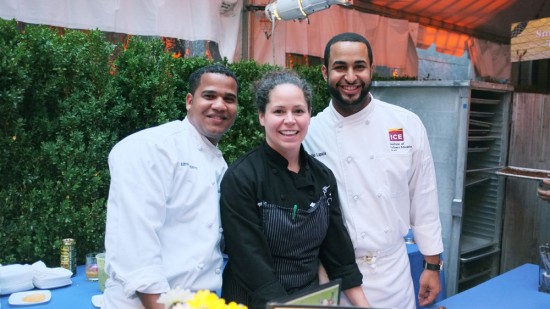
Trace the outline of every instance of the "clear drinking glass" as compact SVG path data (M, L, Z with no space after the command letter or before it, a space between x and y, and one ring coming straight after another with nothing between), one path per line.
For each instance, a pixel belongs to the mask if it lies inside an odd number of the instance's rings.
M98 253L96 257L98 264L98 268L99 274L98 272L99 284L99 289L102 293L105 289L105 281L107 280L108 276L106 272L105 271L105 253Z
M98 265L96 257L97 253L89 253L87 254L86 255L86 279L90 281L97 281L98 279Z

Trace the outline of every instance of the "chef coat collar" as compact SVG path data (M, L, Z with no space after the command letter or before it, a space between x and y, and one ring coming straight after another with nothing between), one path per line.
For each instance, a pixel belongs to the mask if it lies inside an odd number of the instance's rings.
M193 138L196 143L197 149L201 150L206 149L216 156L218 157L222 157L222 153L221 152L217 147L217 146L212 144L205 136L201 135L198 131L189 121L187 117L185 117L182 121L183 126L185 127Z
M268 143L264 140L262 144L263 150L270 159L270 161L277 165L280 169L288 170L288 161L280 154L268 145ZM302 174L309 168L307 159L306 158L307 154L302 144L300 147L300 170L298 174Z
M358 121L362 121L372 113L375 108L376 102L377 100L373 97L371 93L369 92L370 99L371 99L368 105L364 108L358 112L352 115L345 117L340 114L334 107L332 98L329 104L330 110L331 110L333 115L339 122L343 122L352 123Z

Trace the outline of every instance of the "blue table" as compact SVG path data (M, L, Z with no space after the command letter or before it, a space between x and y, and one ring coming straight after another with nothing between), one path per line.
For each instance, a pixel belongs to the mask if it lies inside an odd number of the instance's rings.
M33 305L29 307L36 308L76 308L80 309L95 308L92 304L91 300L92 296L100 294L97 281L87 281L85 278L85 268L84 265L77 267L77 275L72 278L73 283L69 286L54 289L50 289L52 296L50 301L46 303ZM407 244L407 250L411 264L411 268L415 289L415 295L418 295L418 283L420 275L423 269L422 266L423 257L420 253L416 244ZM3 295L0 300L3 309L10 308L21 308L29 306L12 306L8 304L9 295ZM444 278L442 272L442 292L436 301L440 301L445 298L444 294L445 288Z
M85 277L85 266L83 265L77 267L77 275L72 278L72 285L53 289L50 289L52 295L50 301L46 303L32 305L28 306L14 305L13 306L8 304L9 295L2 295L0 301L1 305L1 309L10 308L20 308L18 309L27 308L54 308L58 309L71 308L85 309L90 308L95 308L92 303L91 299L93 295L102 294L99 289L97 281L87 281Z
M525 308L534 309L541 308L550 309L550 294L544 293L538 291L538 282L539 270L538 265L530 264L525 264L500 275L476 286L437 303L429 308L438 308L442 306L446 307L447 309L462 308L474 309L478 308L482 309L493 308L504 309L511 308L515 309Z

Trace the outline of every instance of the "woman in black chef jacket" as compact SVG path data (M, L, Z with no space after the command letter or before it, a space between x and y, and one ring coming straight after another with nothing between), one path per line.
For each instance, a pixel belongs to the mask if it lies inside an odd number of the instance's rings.
M256 85L255 102L258 108L259 120L265 131L265 141L258 147L237 160L226 171L221 184L221 217L225 241L225 247L229 260L223 274L222 297L227 301L233 301L246 305L252 309L264 309L268 301L287 296L319 285L318 274L320 263L324 265L330 279L341 278L343 291L355 306L368 307L368 302L361 288L362 276L356 264L352 243L344 225L338 198L335 176L327 167L306 153L301 144L307 132L311 117L311 90L308 84L290 71L268 72Z

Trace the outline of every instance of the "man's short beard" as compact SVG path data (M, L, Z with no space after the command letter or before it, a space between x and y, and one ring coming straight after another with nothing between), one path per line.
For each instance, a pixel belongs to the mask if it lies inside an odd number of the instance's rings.
M369 93L372 85L372 83L367 84L361 91L359 97L355 100L345 100L342 95L337 88L328 85L329 94L331 95L333 103L339 105L342 109L351 110L355 110L360 105L361 105Z

